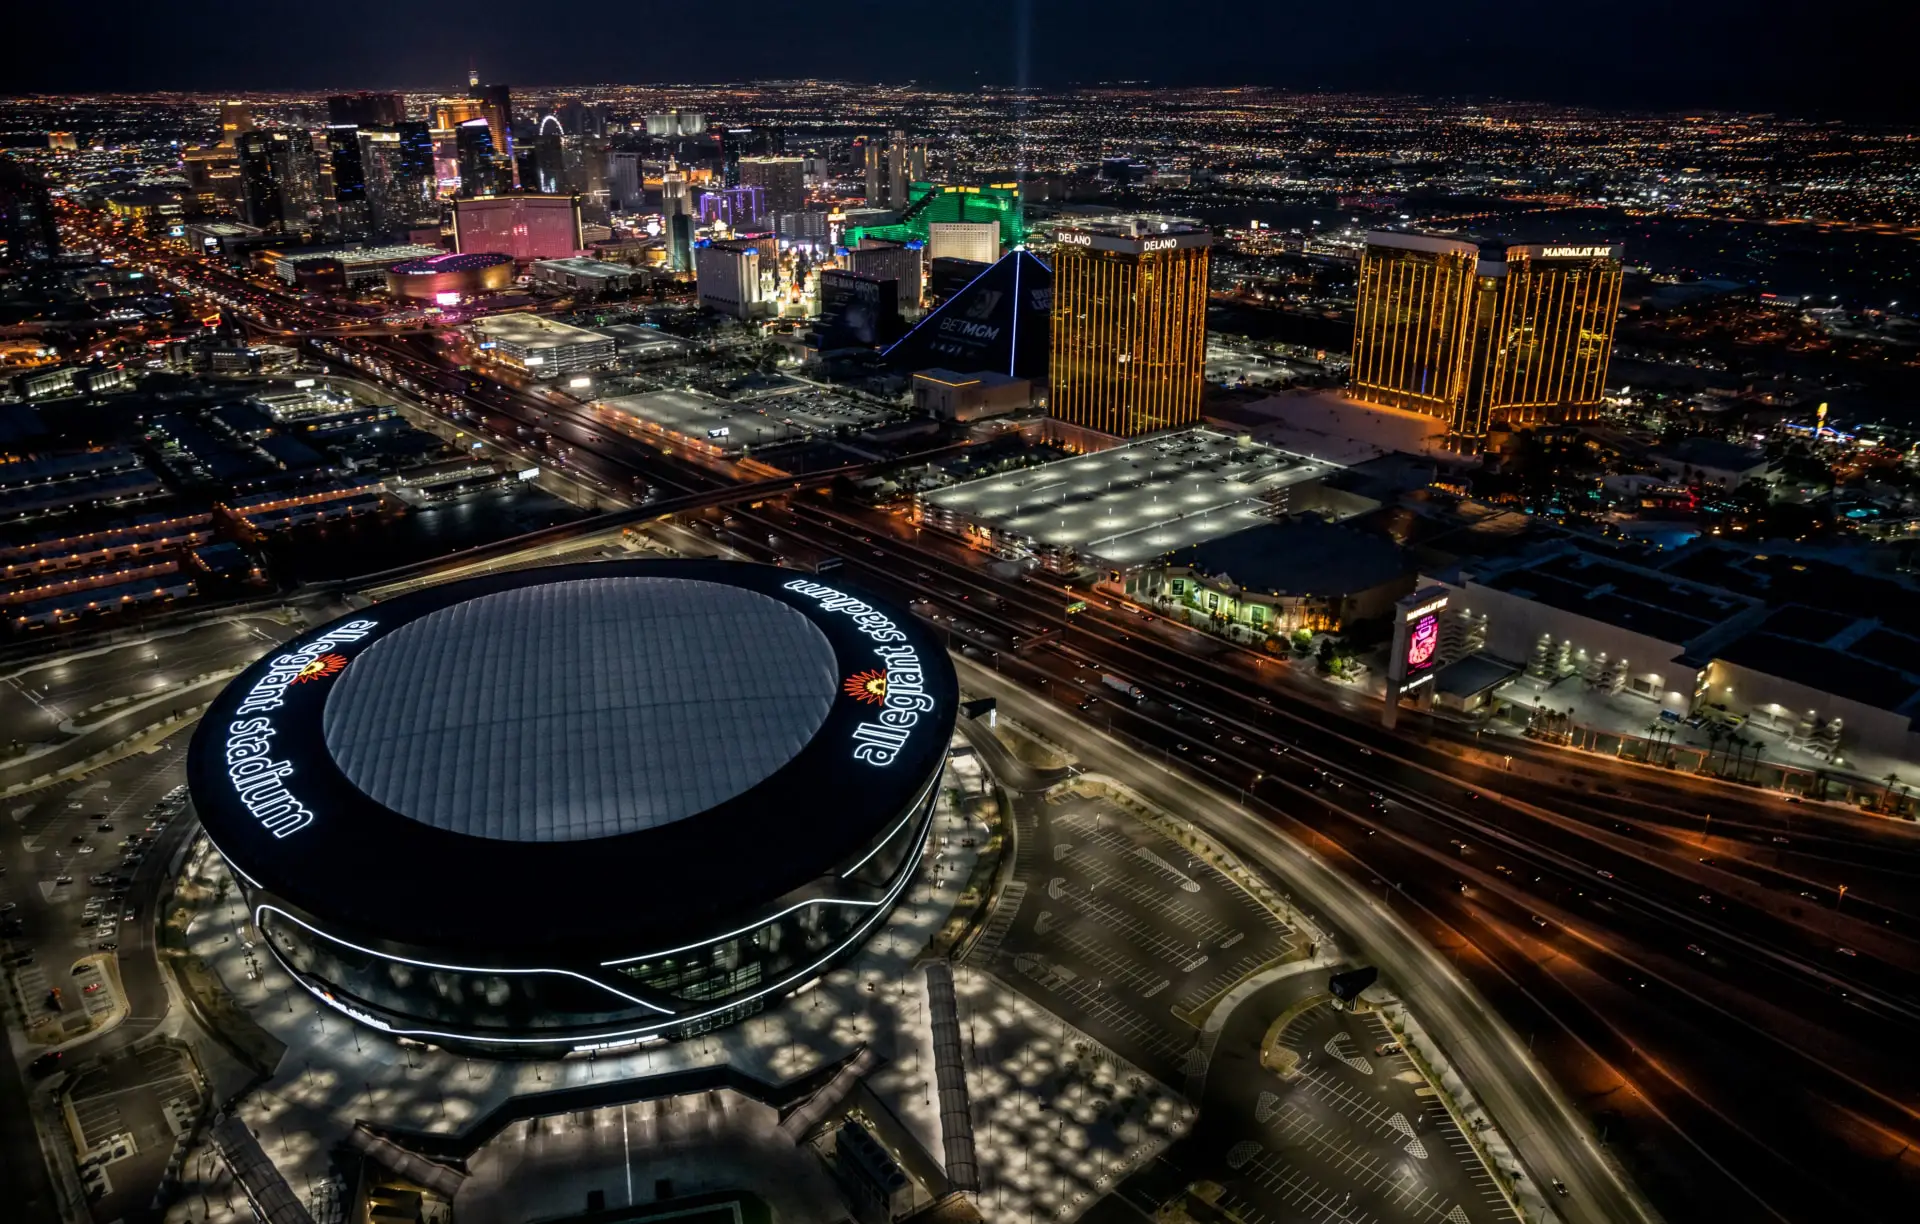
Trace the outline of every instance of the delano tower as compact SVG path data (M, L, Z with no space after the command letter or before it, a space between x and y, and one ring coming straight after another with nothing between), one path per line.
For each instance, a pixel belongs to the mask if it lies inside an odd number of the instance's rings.
M1166 217L1130 217L1111 222L1086 224L1059 232L1055 255L1052 305L1051 416L1069 424L1125 438L1197 422L1201 415L1211 232L1193 222Z
M1481 450L1494 423L1515 427L1588 420L1598 415L1612 346L1621 285L1622 248L1616 245L1513 245L1499 259L1472 243L1413 234L1378 232L1370 235L1359 267L1351 391L1361 401L1425 413L1448 421L1452 446L1469 453Z

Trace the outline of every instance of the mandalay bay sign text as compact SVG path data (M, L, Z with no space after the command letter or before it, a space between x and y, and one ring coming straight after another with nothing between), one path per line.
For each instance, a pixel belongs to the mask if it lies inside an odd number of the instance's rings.
M875 766L892 765L910 738L914 727L935 707L932 697L926 692L924 671L916 648L893 620L858 598L831 587L798 578L783 585L785 589L815 601L823 611L847 615L862 634L874 643L873 652L886 676L880 711L871 720L863 721L853 730L853 759Z
M289 689L308 680L330 676L344 666L346 660L331 652L364 639L378 622L364 619L346 622L304 644L298 650L273 658L266 673L247 692L226 732L223 761L235 793L250 814L277 838L284 838L313 822L313 812L289 789L288 780L296 770L291 762L273 757L273 741L277 731L273 714L285 705Z

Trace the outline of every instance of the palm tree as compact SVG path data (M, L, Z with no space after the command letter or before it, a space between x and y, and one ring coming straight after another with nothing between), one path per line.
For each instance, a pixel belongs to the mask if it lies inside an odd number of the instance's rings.
M1890 772L1883 780L1884 787L1881 808L1887 811L1891 806L1891 791L1893 786L1899 782L1898 774Z

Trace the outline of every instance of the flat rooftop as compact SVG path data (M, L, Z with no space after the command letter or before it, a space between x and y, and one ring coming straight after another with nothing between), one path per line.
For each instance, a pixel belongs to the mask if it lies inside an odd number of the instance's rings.
M1447 428L1445 420L1404 410L1361 403L1335 389L1282 393L1250 404L1217 406L1209 411L1259 439L1289 451L1336 464L1353 465L1393 452L1442 456Z
M839 427L871 428L890 419L889 414L816 391L774 395L739 401L721 400L692 391L672 390L598 400L601 407L634 418L646 426L699 441L726 451L756 450L833 434Z
M579 275L606 277L631 277L637 273L637 269L630 265L577 256L540 260L533 263L535 268L551 268Z
M593 329L601 335L614 340L619 352L647 355L664 355L681 351L686 347L685 342L655 328L637 324L615 323Z
M1754 601L1722 589L1688 581L1581 548L1559 550L1506 567L1497 566L1472 575L1479 585L1587 617L1681 647L1728 623L1754 606Z
M1002 533L1026 537L1037 544L1074 551L1119 566L1139 564L1168 552L1269 522L1264 499L1289 486L1316 480L1340 469L1332 465L1211 429L1202 428L1137 440L1115 448L960 484L925 495L922 504Z
M563 323L541 316L523 313L488 316L475 321L470 325L476 332L493 341L514 344L526 349L553 348L567 345L604 343L608 338L597 332Z

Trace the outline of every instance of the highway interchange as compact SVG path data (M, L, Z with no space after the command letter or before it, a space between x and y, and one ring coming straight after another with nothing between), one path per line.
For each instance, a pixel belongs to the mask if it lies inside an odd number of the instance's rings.
M1435 979L1406 985L1458 996L1429 1003L1436 1028L1465 1039L1473 1019L1450 1013L1483 998L1506 1023L1474 1034L1459 1058L1494 1102L1531 1093L1525 1047L1586 1118L1581 1136L1534 1136L1560 1159L1540 1175L1565 1177L1574 1192L1560 1206L1572 1219L1632 1219L1630 1206L1606 1203L1606 1174L1580 1150L1590 1136L1618 1155L1671 1218L1894 1219L1915 1190L1920 1066L1906 1051L1920 1008L1913 974L1920 956L1920 842L1909 825L1645 771L1507 739L1494 748L1417 717L1393 735L1376 728L1377 706L1298 671L1030 569L992 559L897 516L810 491L688 515L682 525L739 555L807 567L835 557L849 579L901 600L947 630L954 651L1062 738L1094 736L1187 801L1183 813L1276 865L1291 845L1346 877L1349 900L1334 922L1365 947L1415 934ZM626 434L587 404L482 378L462 397L461 418L506 440L537 426L567 450L567 467L603 488L610 503L725 491L733 476ZM355 371L404 393L455 371L457 364L432 336L332 338ZM329 319L254 282L184 263L180 276L252 302L265 326L316 327ZM1509 1100L1509 1108L1536 1122L1552 1118L1552 1102ZM1143 691L1136 701L1102 681L1110 674Z

